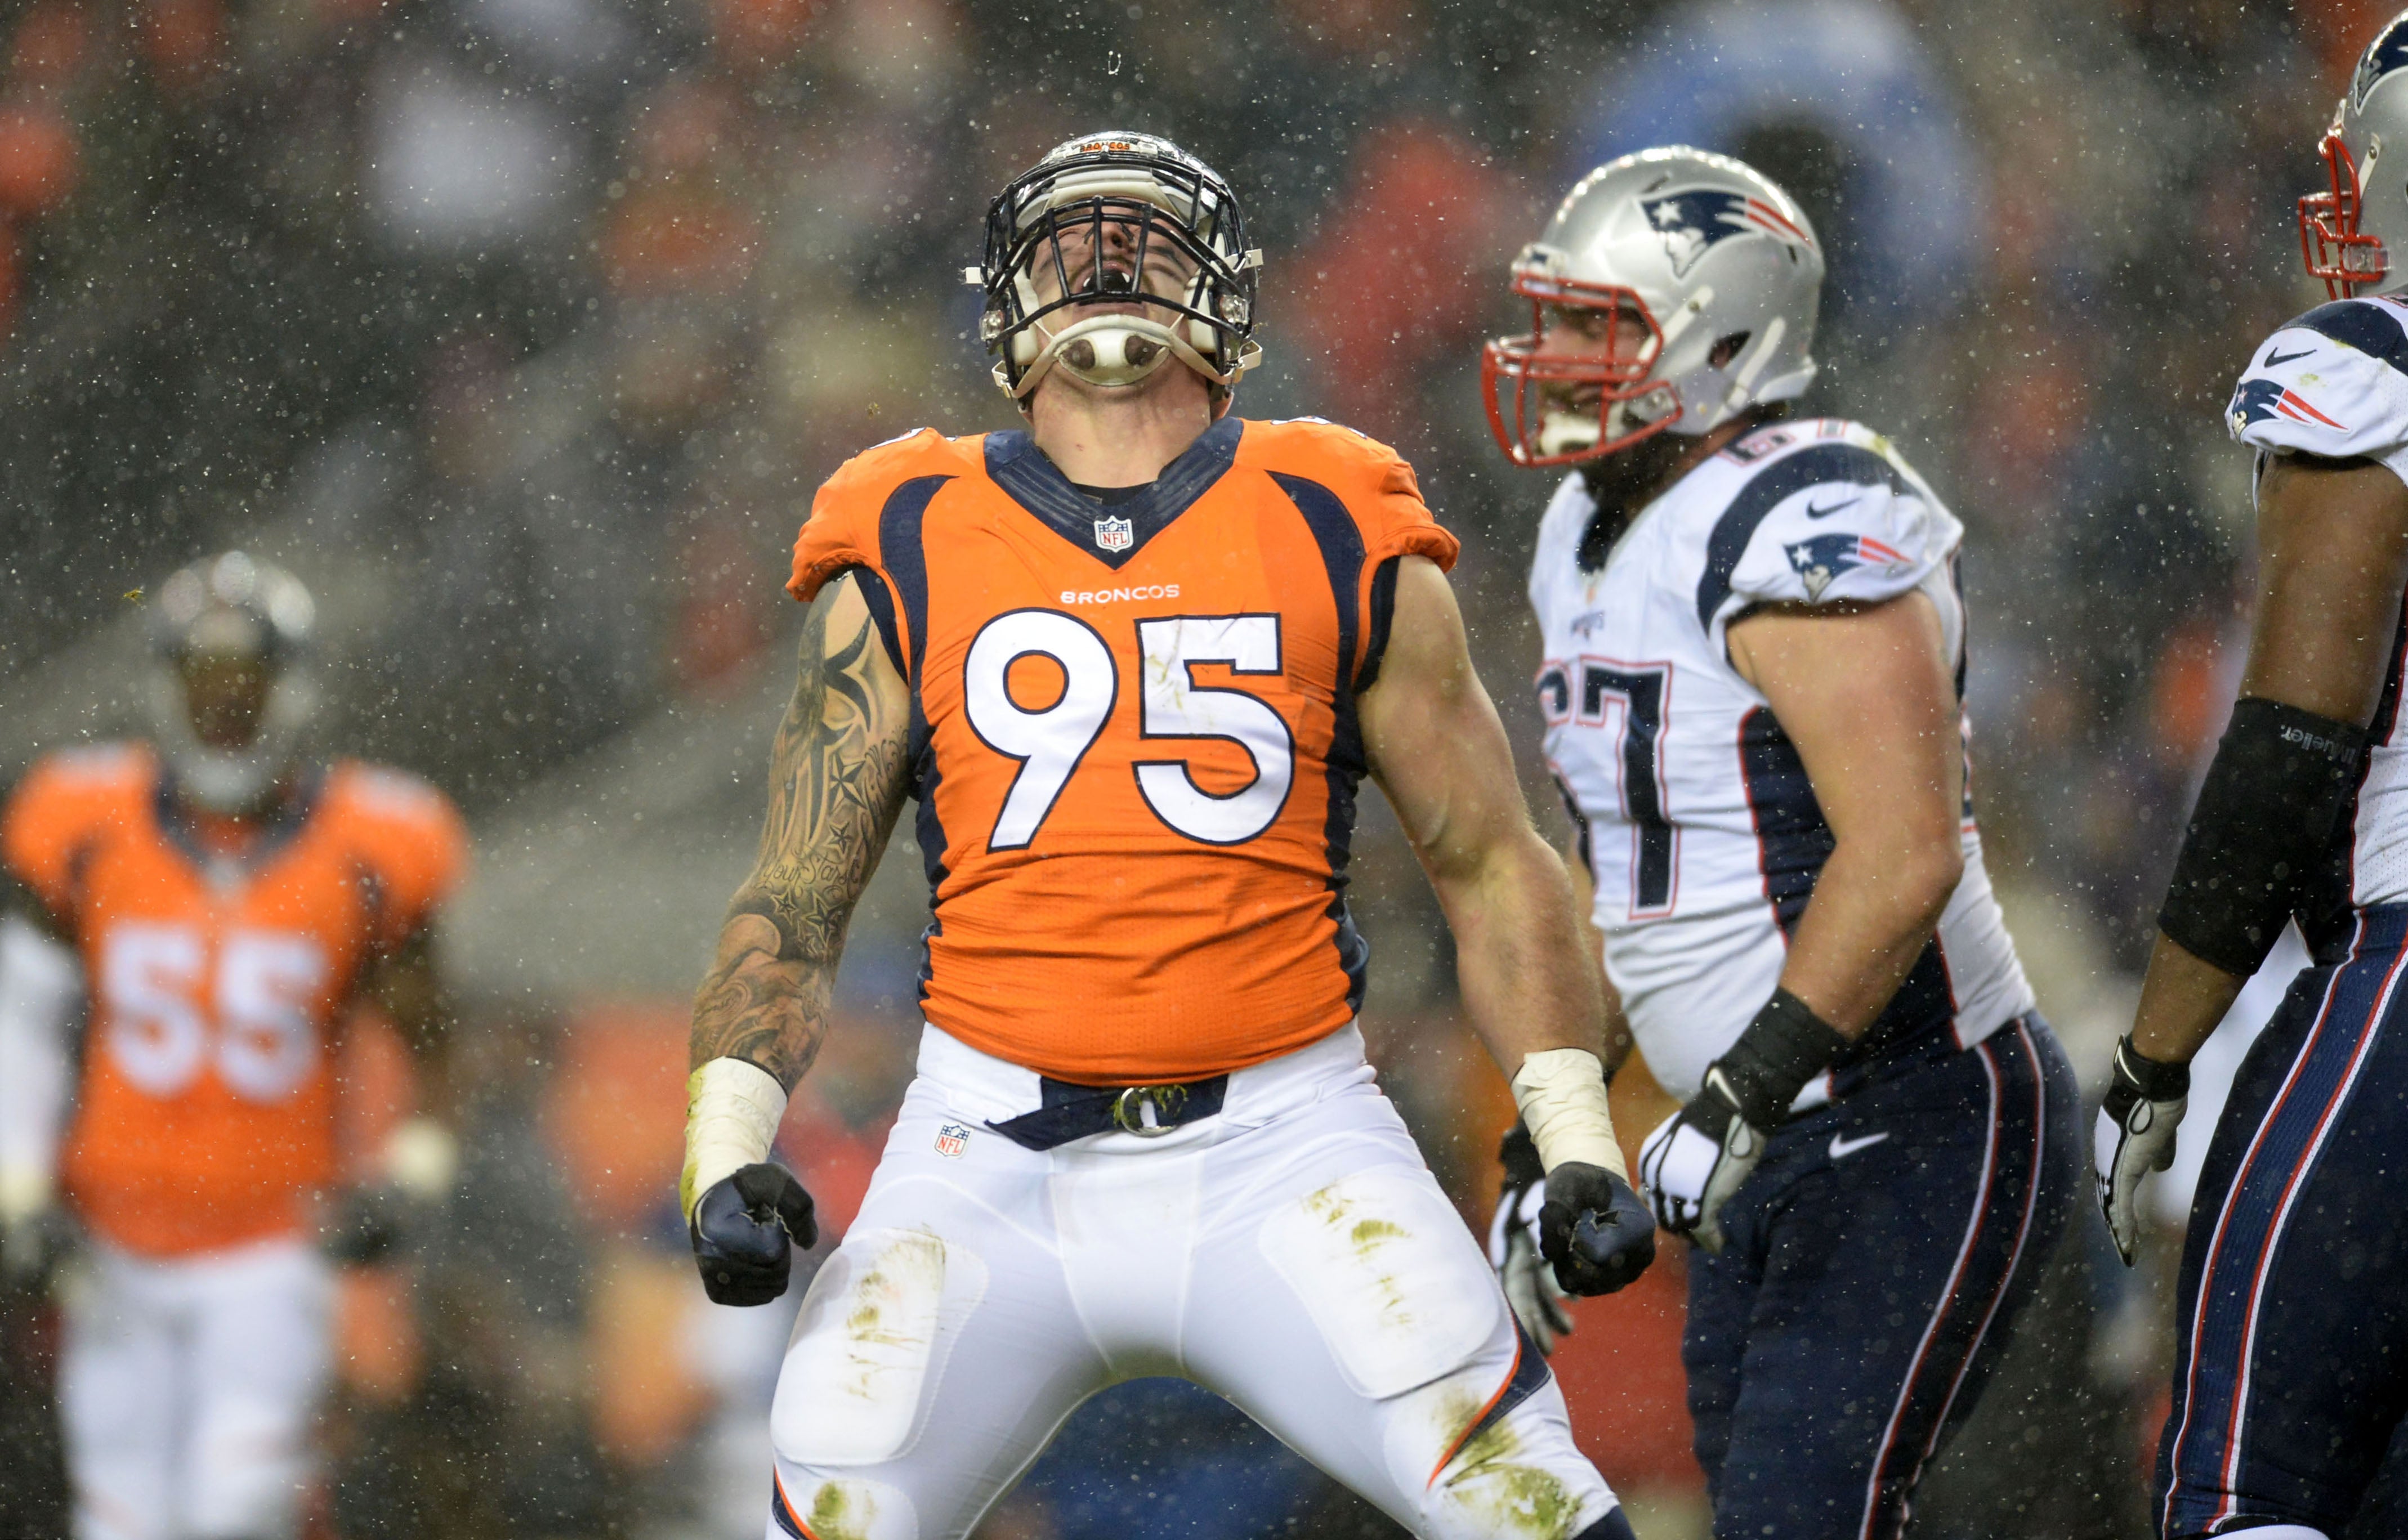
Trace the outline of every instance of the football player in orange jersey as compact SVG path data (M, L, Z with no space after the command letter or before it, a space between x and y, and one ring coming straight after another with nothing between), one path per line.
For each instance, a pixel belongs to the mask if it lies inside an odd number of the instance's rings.
M179 571L160 587L155 605L154 742L70 749L39 762L7 803L0 845L15 900L0 939L0 1254L21 1267L70 1218L89 1257L83 1286L66 1290L59 1390L82 1540L268 1540L294 1533L310 1471L308 1430L329 1369L329 1273L311 1233L314 1202L336 1182L334 1034L357 1000L380 1004L417 1052L427 1105L442 1105L437 1047L445 1016L430 927L465 862L464 829L447 800L417 779L351 761L320 766L303 751L314 692L301 655L312 620L308 593L284 571L235 551ZM450 1184L450 1135L423 1117L395 1134L376 1183L433 1197ZM78 994L90 1000L79 1052L66 1032Z
M1368 959L1344 899L1358 780L1379 780L1422 859L1455 931L1466 1010L1508 1075L1550 1176L1544 1245L1565 1288L1592 1294L1627 1283L1653 1257L1652 1225L1625 1180L1599 1067L1602 1011L1562 863L1535 834L1443 573L1456 552L1393 451L1333 423L1242 421L1227 411L1253 343L1256 254L1226 183L1173 144L1111 133L1061 146L995 201L979 269L998 376L1028 430L952 439L924 429L857 456L823 486L798 541L790 592L810 602L797 690L773 749L771 806L756 868L734 900L695 1011L684 1202L705 1285L722 1303L764 1303L784 1290L793 1244L816 1238L810 1195L767 1156L787 1096L818 1048L848 916L909 797L931 888L919 1070L859 1217L809 1290L774 1404L770 1537L953 1540L967 1533L1083 1398L1118 1379L1177 1374L1217 1391L1420 1536L1628 1540L1618 1501L1572 1444L1560 1394L1367 1065L1355 1019Z

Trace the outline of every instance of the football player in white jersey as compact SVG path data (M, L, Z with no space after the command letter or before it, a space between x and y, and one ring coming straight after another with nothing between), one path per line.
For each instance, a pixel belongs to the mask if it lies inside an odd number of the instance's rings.
M1684 1106L1645 1142L1641 1176L1662 1227L1693 1239L1684 1353L1697 1440L1722 1536L1897 1536L1925 1465L1971 1408L2063 1226L2079 1182L2074 1086L2061 1051L2035 1006L1988 884L1969 797L1962 704L1966 622L1956 574L1962 527L1882 435L1850 421L1791 419L1789 403L1809 386L1823 257L1807 218L1779 187L1736 160L1670 147L1614 160L1583 179L1512 267L1512 290L1533 307L1530 333L1490 344L1484 362L1494 430L1515 463L1570 467L1542 520L1528 588L1546 647L1538 676L1548 760L1571 812L1609 983L1650 1071ZM1526 1176L1510 1176L1494 1247L1512 1298L1541 1325L1558 1324L1526 1231Z
M2400 731L2408 535L2408 199L2396 160L2408 140L2408 12L2377 33L2321 145L2329 190L2300 201L2307 263L2334 298L2278 329L2252 356L2227 412L2231 434L2257 451L2258 592L2249 655L2229 724L2200 791L2163 908L2133 1032L2122 1044L2093 1144L2099 1195L2128 1261L2136 1238L2141 1178L2171 1162L2194 1056L2294 915L2315 956L2245 1058L2207 1148L2179 1274L2175 1380L2157 1460L2157 1522L2168 1540L2245 1530L2252 1540L2307 1540L2339 1534L2359 1506L2408 1405L2408 1233L2394 1174L2408 1147L2408 1009L2399 987L2408 955L2408 750Z

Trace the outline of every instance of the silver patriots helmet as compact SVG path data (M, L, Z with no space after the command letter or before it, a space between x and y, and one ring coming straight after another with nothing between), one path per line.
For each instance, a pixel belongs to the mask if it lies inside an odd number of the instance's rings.
M2394 290L2408 282L2408 10L2383 26L2364 51L2318 149L2328 169L2329 190L2302 197L2298 205L2302 253L2310 274L2324 280L2332 298Z
M1512 266L1512 290L1531 304L1531 331L1490 342L1484 350L1483 374L1492 429L1508 458L1522 465L1560 465L1610 455L1660 432L1700 435L1756 404L1792 399L1804 392L1818 369L1811 355L1826 262L1804 211L1774 182L1735 159L1685 147L1664 147L1625 156L1591 171L1565 198L1539 240L1525 248ZM1549 322L1568 311L1605 312L1607 347L1572 351L1548 346Z
M1009 185L989 207L982 263L964 275L985 294L981 340L1001 358L993 370L998 385L1025 408L1031 392L1057 365L1101 388L1136 385L1171 358L1206 378L1222 408L1239 378L1262 356L1253 335L1261 252L1247 246L1241 209L1225 178L1166 138L1110 130L1066 142Z
M147 701L155 742L182 793L201 807L229 815L255 810L296 762L319 699L308 655L315 606L305 586L282 568L235 549L185 566L159 585L150 615L153 661ZM265 693L250 719L247 743L210 742L196 726L193 682L195 671L212 664L256 670L265 682Z

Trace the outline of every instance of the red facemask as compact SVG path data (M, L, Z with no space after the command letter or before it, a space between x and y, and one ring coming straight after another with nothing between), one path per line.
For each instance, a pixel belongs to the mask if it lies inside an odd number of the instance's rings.
M2361 208L2360 183L2357 168L2337 123L2321 139L2318 150L2328 167L2331 191L2305 195L2299 200L2298 215L2303 255L2309 273L2324 281L2332 299L2345 298L2382 280L2388 272L2387 253L2379 238L2358 229Z
M1617 452L1670 426L1680 418L1682 407L1668 385L1647 378L1663 348L1663 331L1641 298L1630 288L1551 278L1536 266L1516 266L1512 279L1513 292L1531 300L1532 326L1526 335L1491 340L1483 349L1483 386L1493 433L1501 450L1517 465L1539 467L1570 464ZM1609 326L1606 351L1573 354L1545 349L1545 307L1634 314L1646 326L1649 336L1634 350L1624 350L1619 328ZM1602 392L1597 404L1598 435L1596 444L1552 456L1541 452L1539 438L1548 408L1543 385L1600 386ZM1613 406L1658 392L1670 399L1670 409L1654 421L1616 434L1611 422ZM1512 422L1509 427L1503 400L1510 383Z

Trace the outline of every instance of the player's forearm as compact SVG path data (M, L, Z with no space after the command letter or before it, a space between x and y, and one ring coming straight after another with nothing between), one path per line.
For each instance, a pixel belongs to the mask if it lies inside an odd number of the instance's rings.
M1954 830L1914 843L1841 841L1818 876L1813 896L1793 934L1781 983L1833 1028L1852 1038L1865 1031L1893 998L1927 944L1962 874L1961 851Z
M1570 1048L1603 1056L1605 1010L1598 967L1585 953L1594 936L1579 917L1571 881L1555 852L1527 828L1499 838L1469 872L1433 877L1456 944L1458 984L1471 1023L1507 1076L1514 1075L1530 1053Z
M2160 933L2156 938L2143 988L2132 1034L2134 1048L2146 1058L2160 1063L2188 1062L2208 1039L2238 996L2246 980L2198 958Z
M1635 1041L1619 998L1604 967L1604 938L1592 920L1595 910L1595 880L1575 851L1559 856L1573 893L1576 926L1583 956L1588 964L1602 1003L1604 1048L1602 1059L1605 1074L1610 1080L1634 1048Z
M852 578L839 578L814 603L803 630L796 688L771 748L769 807L754 868L729 905L712 964L695 999L691 1063L697 1069L721 1057L756 1063L789 1090L809 1068L824 1035L834 978L853 908L879 862L905 797L909 692L889 663Z
M832 949L818 959L801 955L797 939L784 933L758 894L739 893L724 923L712 966L695 998L689 1066L697 1068L717 1058L740 1058L767 1071L789 1091L809 1069L824 1039L842 926L836 927Z

